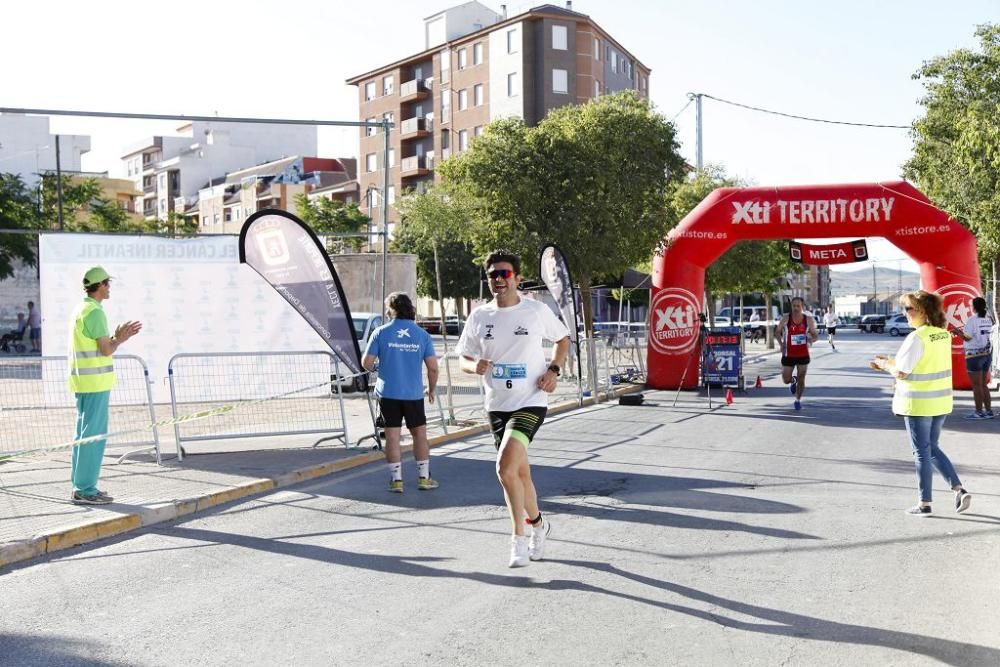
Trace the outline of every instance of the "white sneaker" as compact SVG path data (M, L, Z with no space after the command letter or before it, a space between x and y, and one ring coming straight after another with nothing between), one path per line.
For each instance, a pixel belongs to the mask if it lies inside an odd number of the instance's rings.
M529 540L529 558L533 561L538 561L543 559L546 539L551 531L551 523L543 517L541 526L532 528L532 533Z
M526 536L517 536L515 535L511 537L511 546L509 567L523 567L529 565L529 538Z

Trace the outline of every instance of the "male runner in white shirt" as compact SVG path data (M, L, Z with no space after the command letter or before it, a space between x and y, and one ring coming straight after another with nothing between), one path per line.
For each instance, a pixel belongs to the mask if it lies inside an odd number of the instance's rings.
M532 480L527 451L545 416L547 409L547 393L554 391L569 348L569 331L545 303L520 298L517 288L521 281L520 259L515 255L499 251L491 254L484 263L494 301L473 310L470 314L456 349L461 358L462 371L480 375L485 388L487 409L498 453L496 468L512 523L510 567L521 567L543 558L544 542L551 527L539 511L536 491ZM553 341L555 345L551 360L546 360L542 344L543 340ZM525 534L525 524L533 526L530 540Z

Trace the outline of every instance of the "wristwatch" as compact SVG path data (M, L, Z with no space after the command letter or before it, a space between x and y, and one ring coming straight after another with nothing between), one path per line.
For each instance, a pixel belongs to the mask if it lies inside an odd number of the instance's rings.
M554 373L558 376L562 375L561 374L561 370L559 366L555 364L552 364L548 366L548 370L553 372Z

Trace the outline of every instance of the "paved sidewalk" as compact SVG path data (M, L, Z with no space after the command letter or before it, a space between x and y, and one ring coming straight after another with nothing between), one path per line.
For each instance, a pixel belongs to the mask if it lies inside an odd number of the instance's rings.
M69 503L70 451L33 456L0 463L0 569L5 565L196 513L224 503L383 459L382 451L373 451L371 438L356 446L358 438L371 431L370 413L362 397L355 395L345 403L351 447L334 440L313 448L318 436L290 436L211 441L185 444L186 457L179 464L174 457L175 446L172 440L162 444L163 465L156 465L151 456L141 455L116 465L121 449L107 452L100 480L101 488L117 500L109 506L77 506ZM483 432L484 425L461 428L451 427L447 436L438 425L429 429L432 447ZM566 401L565 393L552 401L553 413L577 408L576 401ZM625 385L618 392L639 390L639 386Z

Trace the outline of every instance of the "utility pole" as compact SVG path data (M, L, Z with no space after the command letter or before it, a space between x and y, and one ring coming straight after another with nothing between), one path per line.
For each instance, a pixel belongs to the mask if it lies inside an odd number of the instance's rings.
M702 100L703 95L699 93L689 93L689 99L695 100L696 112L696 168L700 171L703 167L703 141L702 137L703 131Z
M59 230L64 231L63 195L62 190L62 179L60 149L60 135L55 135L55 143L57 187L57 200L58 214Z
M873 285L873 304L875 308L874 312L878 312L877 286L876 281L876 266L874 262L872 264L873 277L872 275Z

